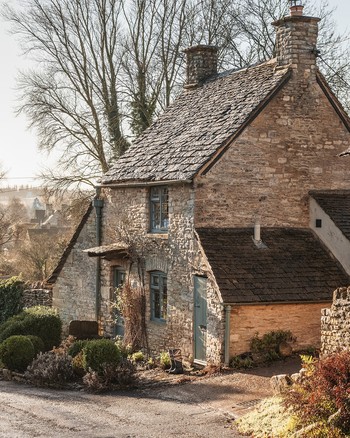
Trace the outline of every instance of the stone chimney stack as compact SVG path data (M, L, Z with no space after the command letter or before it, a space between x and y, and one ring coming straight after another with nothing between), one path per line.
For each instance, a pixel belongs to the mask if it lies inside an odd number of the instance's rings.
M290 65L294 71L303 75L304 79L308 80L312 77L315 78L317 52L316 47L318 32L318 26L319 18L303 16L303 7L300 0L291 0L290 16L285 17L273 23L276 28L276 45L275 50L278 65L282 66L286 65Z
M183 50L186 55L186 59L187 67L186 65L187 76L185 88L195 88L201 85L205 80L214 75L217 74L218 53L218 49L216 46L202 45L196 45Z

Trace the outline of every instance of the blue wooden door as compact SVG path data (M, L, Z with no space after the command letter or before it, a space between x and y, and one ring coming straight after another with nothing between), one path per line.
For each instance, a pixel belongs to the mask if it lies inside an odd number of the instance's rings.
M206 362L206 352L207 330L207 278L203 277L195 276L194 279L194 357L195 361L200 362Z

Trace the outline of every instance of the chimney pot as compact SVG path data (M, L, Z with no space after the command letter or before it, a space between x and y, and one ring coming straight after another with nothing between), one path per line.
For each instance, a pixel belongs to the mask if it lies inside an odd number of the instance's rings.
M186 81L185 88L194 88L199 86L207 79L217 74L218 53L218 49L216 46L204 45L198 45L187 48L183 51L186 55L186 63L187 77Z
M303 5L292 5L290 8L290 15L293 16L301 16L303 15L303 11L304 7Z

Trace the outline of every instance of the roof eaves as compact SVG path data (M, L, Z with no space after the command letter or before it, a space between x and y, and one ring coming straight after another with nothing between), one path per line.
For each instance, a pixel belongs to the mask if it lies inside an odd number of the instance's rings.
M329 101L340 118L349 132L350 132L350 119L347 113L338 99L331 89L325 78L321 72L317 71L316 78L319 85ZM340 156L341 156L345 153L341 153ZM347 154L350 152L346 150Z
M90 215L93 209L92 203L90 203L88 207L76 229L71 239L65 249L56 267L53 271L50 276L46 281L47 284L54 284L56 281L60 273L63 268L65 263L71 252L80 234Z
M280 81L266 97L254 109L236 132L225 140L225 141L214 154L193 174L193 178L199 175L199 174L204 175L210 171L210 170L216 163L224 154L234 140L238 138L246 128L262 111L268 104L290 79L292 70L288 69L285 75L281 79Z

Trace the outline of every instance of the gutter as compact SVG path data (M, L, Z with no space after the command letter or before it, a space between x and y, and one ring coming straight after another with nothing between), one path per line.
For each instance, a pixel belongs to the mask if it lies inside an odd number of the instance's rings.
M102 209L104 205L104 199L99 199L100 191L98 187L96 190L96 197L93 201L93 205L95 209L96 213L96 246L100 246L102 240L101 235L102 237ZM96 265L96 270L95 305L95 313L96 321L98 322L100 314L101 298L101 258L97 256Z
M97 191L101 188L115 188L122 187L120 188L127 187L140 187L159 186L181 184L189 184L193 182L193 180L191 179L188 179L184 180L172 180L154 181L136 182L138 181L133 182L111 183L99 184L95 186Z
M285 304L289 305L296 304L325 304L333 302L331 297L329 300L313 301L283 301L263 302L239 302L241 303L235 302L227 302L223 303L224 307L229 306L248 306L269 305L280 305Z
M229 366L230 358L230 323L231 307L230 305L226 305L224 306L225 310L225 328L224 355L224 360L225 366Z

